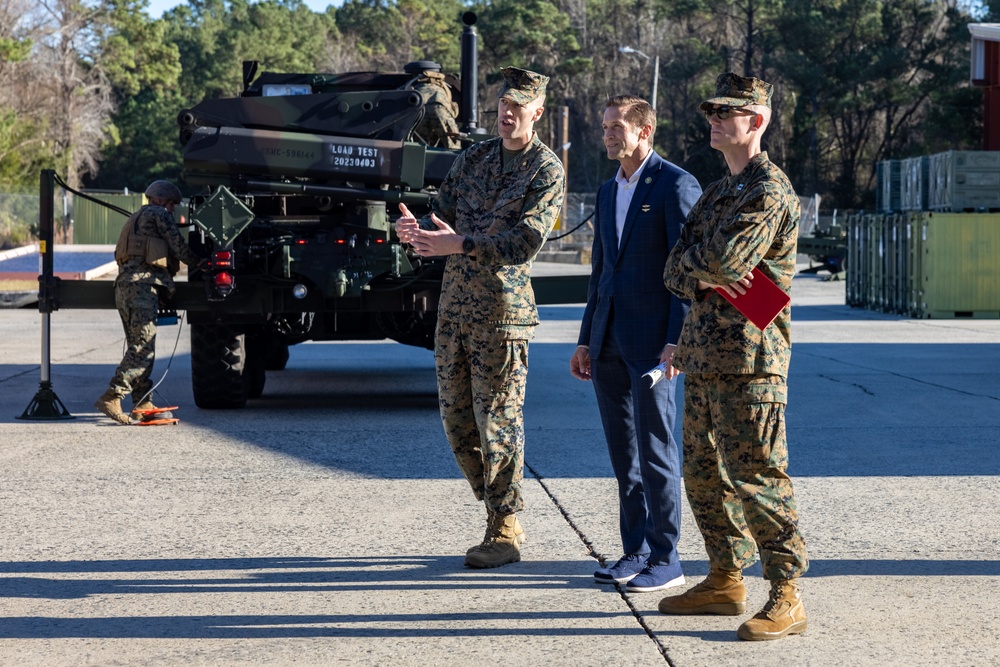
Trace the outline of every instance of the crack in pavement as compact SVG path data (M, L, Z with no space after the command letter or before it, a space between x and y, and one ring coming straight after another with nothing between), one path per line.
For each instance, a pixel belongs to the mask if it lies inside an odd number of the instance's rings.
M823 355L807 351L798 351L799 355L806 355L838 362L848 366L912 381L916 383L953 392L959 394L974 397L1000 401L1000 397L987 394L966 391L942 384L921 379L911 375L895 372L880 368L848 362L840 358ZM827 375L820 374L819 376L833 381L844 382ZM868 393L872 393L860 385L854 384Z
M553 504L587 549L589 555L599 562L602 567L606 566L606 561L603 555L597 552L592 543L583 532L573 521L566 510L557 499L546 484L543 477L525 461L525 467L538 482L545 493ZM615 583L615 587L624 602L630 610L638 624L652 641L666 662L671 667L677 667L670 658L664 645L645 621L638 609L629 597L621 584Z

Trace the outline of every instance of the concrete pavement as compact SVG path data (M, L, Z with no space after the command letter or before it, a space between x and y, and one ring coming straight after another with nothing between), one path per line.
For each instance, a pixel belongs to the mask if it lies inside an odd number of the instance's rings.
M544 307L538 339L532 343L527 410L526 542L521 563L483 572L462 567L463 551L481 538L485 515L460 476L440 432L431 353L391 343L296 345L286 371L269 373L264 396L242 411L201 411L191 402L187 328L161 328L155 379L161 377L176 339L178 348L158 393L179 406L177 427L116 427L92 409L120 357L123 336L114 311L58 311L52 315L52 388L76 419L45 422L17 420L39 388L40 314L31 310L0 310L0 656L1 665L463 665L502 661L542 665L987 665L1000 663L1000 614L993 598L1000 578L1000 452L1000 320L911 320L845 307L842 285L800 275L794 285L791 393L788 415L791 467L813 566L802 584L811 630L779 642L743 643L734 636L742 617L664 617L655 610L661 594L632 594L591 581L599 560L619 557L615 489L591 388L567 374L582 307ZM708 571L702 543L686 507L680 552L691 585ZM758 565L747 572L753 614L767 597Z

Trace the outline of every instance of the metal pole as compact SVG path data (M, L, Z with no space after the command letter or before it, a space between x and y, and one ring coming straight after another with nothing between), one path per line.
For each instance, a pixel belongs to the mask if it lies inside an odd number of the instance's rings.
M654 56L654 60L651 101L651 105L655 111L657 107L657 94L659 70L659 55Z
M564 181L568 190L568 151L570 146L569 137L569 108L566 104L559 107L558 120L558 131L560 146L560 155L564 170L567 177ZM564 229L568 224L566 220L567 206L566 193L564 189L564 195L561 213L560 214L560 229Z
M472 11L465 13L462 18L465 25L461 38L461 66L462 91L461 114L463 121L461 131L467 133L480 133L485 131L478 126L478 30L474 27L477 17Z
M55 172L51 170L43 170L40 175L39 204L40 269L39 282L39 310L42 315L41 324L41 340L40 383L38 391L23 413L17 418L28 420L49 420L74 418L60 401L51 386L50 341L50 314L56 307L57 280L53 274L54 214L54 194Z

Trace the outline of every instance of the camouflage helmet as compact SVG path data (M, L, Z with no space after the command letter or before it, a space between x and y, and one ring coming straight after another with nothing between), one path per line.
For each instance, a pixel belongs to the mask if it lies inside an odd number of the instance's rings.
M743 77L728 71L717 78L715 96L702 102L699 108L705 110L717 106L741 107L749 105L758 105L770 108L771 97L773 90L772 85L759 79L751 77Z
M147 198L153 199L153 198L178 204L182 201L182 195L178 187L166 180L156 180L149 185L144 193Z

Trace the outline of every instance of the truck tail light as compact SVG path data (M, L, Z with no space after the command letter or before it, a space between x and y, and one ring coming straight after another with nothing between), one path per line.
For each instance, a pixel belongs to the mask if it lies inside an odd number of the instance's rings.
M217 293L223 296L227 296L233 291L235 280L233 274L228 272L223 271L216 274L213 278L213 282Z
M232 267L232 252L227 250L223 251L219 251L213 252L211 261L214 268Z

